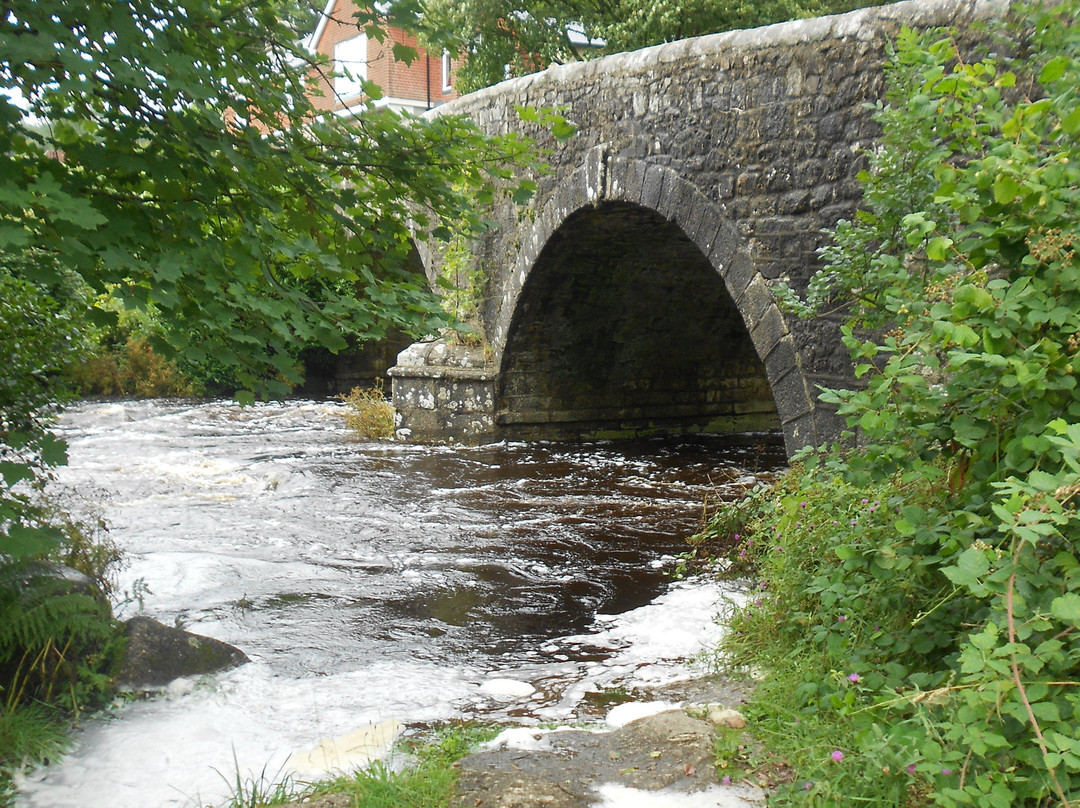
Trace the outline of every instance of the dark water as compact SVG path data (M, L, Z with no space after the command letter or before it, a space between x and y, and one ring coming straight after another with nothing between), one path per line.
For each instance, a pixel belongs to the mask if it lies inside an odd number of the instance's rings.
M224 740L248 754L272 757L284 746L391 716L404 721L433 720L483 708L474 691L484 677L532 664L557 647L566 666L595 664L581 645L559 640L596 629L596 616L629 613L661 597L670 585L671 557L685 549L684 538L700 527L704 510L783 465L782 445L764 435L734 444L702 439L574 444L502 444L484 447L428 447L354 440L344 428L338 403L298 402L242 408L226 403L125 402L83 405L66 415L61 428L71 445L71 462L62 482L105 504L105 516L130 560L119 581L129 593L148 585L143 607L150 616L234 643L248 653L254 664L154 703L124 707L116 720L90 726L76 755L27 784L22 800L29 806L92 805L93 777L111 777L109 806L189 803L203 788L183 766L200 767ZM192 763L170 761L154 779L176 778L173 802L162 802L147 782L146 745L163 744L162 735ZM261 738L251 750L230 734Z

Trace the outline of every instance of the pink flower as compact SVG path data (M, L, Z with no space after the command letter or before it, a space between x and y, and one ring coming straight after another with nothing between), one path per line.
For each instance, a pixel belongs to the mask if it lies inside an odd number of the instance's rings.
M914 775L916 772L916 764L912 763L907 766L907 771L909 775Z
M831 757L833 761L838 763L843 761L844 755L842 751L838 750L834 750L831 754Z
M731 780L730 776L726 775L724 775L721 780L721 783L726 786L731 784Z
M847 678L851 683L856 683L860 681L860 677L858 673L851 673Z

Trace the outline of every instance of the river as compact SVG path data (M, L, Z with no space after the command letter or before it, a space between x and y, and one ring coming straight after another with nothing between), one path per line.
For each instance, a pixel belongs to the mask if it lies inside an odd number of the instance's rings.
M729 498L784 465L783 447L773 435L732 443L713 438L608 443L517 443L475 447L437 447L354 439L343 425L343 404L300 400L242 408L228 402L127 401L82 404L65 413L59 430L70 443L70 465L60 472L60 484L101 505L112 536L127 552L119 590L143 592L141 610L153 618L232 643L246 652L253 662L215 677L175 683L153 699L119 702L105 714L83 721L69 756L22 779L19 808L189 808L224 802L236 781L278 776L291 752L390 718L412 726L464 717L542 721L574 720L590 712L588 692L687 675L683 660L716 637L713 616L740 594L708 580L675 581L670 573L685 536L699 528L706 504ZM122 608L124 618L141 608L134 601Z

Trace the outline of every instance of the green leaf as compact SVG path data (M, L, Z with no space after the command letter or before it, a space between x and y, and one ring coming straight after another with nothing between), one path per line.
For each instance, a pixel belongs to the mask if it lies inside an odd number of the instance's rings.
M25 480L33 479L35 475L32 467L27 464L8 461L0 461L0 476L2 476L6 485L13 486L19 482Z
M1062 128L1068 135L1075 135L1080 132L1080 106L1075 106L1061 121Z
M1052 600L1050 607L1051 613L1057 620L1076 626L1080 626L1080 595L1073 593L1067 593Z
M44 556L52 552L63 544L63 535L57 528L31 527L18 524L9 525L6 536L0 536L0 552L14 560L18 560L31 557Z
M410 66L419 56L419 54L416 48L400 43L395 42L392 47L393 58Z
M986 589L979 579L989 571L989 564L985 552L974 547L969 547L958 558L955 565L943 568L943 572L955 585L967 588L980 597L986 593Z
M994 180L993 187L993 193L995 201L999 204L1005 205L1011 203L1019 193L1021 186L1013 177L1007 174L1001 174Z
M938 236L931 239L928 243L926 249L927 256L930 260L939 261L945 261L948 256L948 250L954 243L951 238L944 236Z
M1070 64L1069 60L1064 56L1057 56L1046 63L1040 73L1039 78L1039 82L1044 85L1056 81L1064 76Z
M46 433L42 438L40 444L40 452L42 461L46 464L52 466L59 466L66 465L67 461L67 443L50 433Z

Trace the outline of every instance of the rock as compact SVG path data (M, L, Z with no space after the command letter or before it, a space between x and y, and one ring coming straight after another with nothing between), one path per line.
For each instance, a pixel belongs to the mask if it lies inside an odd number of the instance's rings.
M103 605L108 605L108 600L92 578L79 571L56 562L40 561L31 561L26 563L13 565L10 569L16 589L22 594L31 594L46 588L49 595L84 595Z
M721 705L710 705L707 714L707 718L713 725L723 727L734 729L744 729L747 725L747 721L744 715L738 711L729 708L725 708Z
M304 780L316 780L340 774L346 774L359 769L388 754L396 740L405 728L401 723L392 719L376 724L369 725L346 735L321 739L314 747L296 752L284 763L284 768Z
M224 642L165 625L148 617L138 616L127 621L125 625L127 644L117 680L118 687L132 689L162 686L180 677L195 676L212 673L241 665L250 660L243 652Z
M599 787L612 784L653 792L663 789L680 792L700 791L716 781L712 749L714 730L708 723L674 710L639 719L611 732L568 731L534 732L530 750L506 747L477 752L459 762L460 773L455 808L583 808L595 804Z

